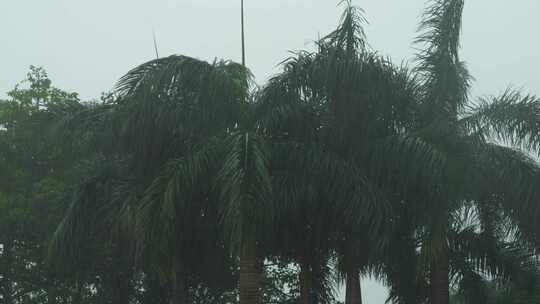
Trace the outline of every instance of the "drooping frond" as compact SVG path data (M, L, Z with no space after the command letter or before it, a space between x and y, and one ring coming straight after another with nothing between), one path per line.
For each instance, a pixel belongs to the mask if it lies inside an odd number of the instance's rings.
M150 61L135 68L130 71L120 79L116 85L116 91L122 96L132 96L138 94L152 95L156 97L161 97L174 96L177 94L185 95L190 93L194 94L201 91L205 84L213 80L216 81L215 77L218 76L222 81L228 79L236 79L236 84L242 92L247 92L247 87L250 75L248 71L239 64L225 61L216 62L212 64L189 57L178 55L170 56ZM214 71L220 75L213 75L210 73Z
M518 286L525 287L529 284L538 284L540 279L538 271L539 262L534 251L518 242L511 242L494 238L487 234L467 229L450 234L451 251L453 252L452 262L454 270L463 277L467 277L472 271L485 278L495 279L502 283L511 282Z
M313 223L313 229L318 226L337 231L346 227L361 226L368 232L374 235L388 227L389 204L383 192L370 182L362 170L333 153L323 150L317 146L287 143L280 145L273 150L273 171L281 184L276 185L277 204L285 204L281 209L285 212L291 208L301 208L298 210L292 209L292 213L302 212L312 216L311 219L316 220L327 221L326 224Z
M67 115L55 123L52 129L52 135L62 143L60 144L73 146L77 143L82 144L93 152L107 152L116 151L119 121L116 119L117 109L115 104L85 104L83 108Z
M312 77L312 69L316 69L313 53L299 53L296 57L288 59L284 65L284 72L273 78L269 82L261 91L257 100L255 114L260 127L264 133L276 139L287 139L301 141L314 141L317 131L321 126L321 114L324 110L324 96L322 96L322 89L317 88Z
M216 176L214 188L219 192L219 196L223 203L220 213L221 221L232 244L239 244L249 237L260 236L265 227L271 222L272 218L271 198L272 194L271 174L269 168L269 154L264 138L254 133L232 133L227 140L225 153L222 157L221 166Z
M488 297L489 293L488 287L488 283L487 279L477 272L469 264L465 262L459 270L459 274L457 280L459 281L455 285L457 292L456 296L460 299L459 303L466 304L473 304L489 303Z
M124 128L137 130L137 137L146 128L154 131L154 136L162 133L166 134L170 133L163 130L152 130L162 125L170 130L178 132L183 129L203 131L208 132L209 128L222 130L232 126L241 118L247 100L248 88L250 73L238 64L226 61L217 61L212 64L185 56L171 56L143 64L135 68L120 79L117 85L117 90L122 100L134 121L128 121ZM134 128L141 125L142 129Z
M540 98L532 95L523 95L518 91L507 89L501 96L485 98L481 99L479 104L471 108L469 112L465 117L461 119L461 123L472 133L479 133L488 139L498 140L504 143L530 151L540 155Z
M302 141L324 140L346 153L366 147L365 141L403 132L416 124L418 88L415 77L406 68L393 65L389 60L374 53L366 53L359 56L342 57L324 53L301 53L285 62L283 72L271 80L263 90L259 100L262 126L274 136Z
M120 79L116 87L120 100L117 118L121 121L119 128L119 145L138 159L147 160L139 163L139 169L146 175L164 164L163 159L179 157L190 145L197 144L202 138L211 137L228 129L233 129L245 119L248 104L249 72L242 66L233 62L221 61L209 63L185 56L171 56L147 62L133 69Z
M536 235L539 228L538 223L540 216L540 207L538 203L540 200L540 190L537 188L540 183L540 166L538 162L519 150L493 144L486 144L474 154L475 158L475 169L478 175L477 182L477 190L482 200L495 206L501 206L507 216L513 220L518 226L521 233L527 240L539 245Z
M447 168L451 166L447 154L438 147L418 136L408 135L394 136L375 141L370 148L368 157L369 163L370 176L383 183L395 186L394 190L406 191L402 192L405 196L410 195L414 197L415 193L411 193L407 194L407 189L419 191L425 195L435 195L443 181Z
M134 203L134 196L136 192L129 178L122 175L123 162L119 160L107 160L99 159L88 164L88 177L75 189L67 212L62 221L54 233L49 248L49 258L53 264L62 263L83 263L90 253L97 254L94 250L97 243L106 241L114 238L120 233L125 233L130 225L129 221L131 217L130 205Z
M229 279L231 274L227 272L231 262L227 246L222 241L218 215L219 207L217 203L218 194L215 190L215 179L228 143L223 138L214 137L192 147L179 158L171 159L160 168L159 172L149 184L138 202L136 210L136 232L139 243L138 259L147 261L153 264L163 277L169 278L175 274L171 272L173 266L181 260L192 271L196 272L205 283L214 286L221 277L216 277L216 271ZM205 260L200 264L192 261Z
M448 232L452 284L457 288L456 295L463 303L491 303L488 297L491 293L491 288L512 284L522 290L534 289L540 278L538 270L539 262L533 249L526 244L505 233L498 233L506 228L507 223L496 214L500 209L494 202L469 202L461 210L456 210L453 216L452 226Z
M154 244L169 241L169 234L173 232L177 223L183 223L189 220L192 214L189 210L195 209L199 210L203 209L199 200L207 201L211 194L213 174L215 174L224 148L220 146L223 142L216 138L193 148L191 152L178 159L169 160L163 167L160 172L147 188L139 202L137 217L138 233L143 234L143 243ZM193 233L191 230L185 233Z

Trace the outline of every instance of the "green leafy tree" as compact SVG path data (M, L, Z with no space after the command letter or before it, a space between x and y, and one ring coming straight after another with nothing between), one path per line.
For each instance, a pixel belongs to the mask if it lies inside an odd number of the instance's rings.
M29 302L55 302L51 295L67 291L56 282L61 274L52 275L45 266L45 252L46 242L65 209L62 198L75 171L71 167L76 157L76 150L56 143L49 132L54 122L67 114L79 110L80 106L77 94L66 92L52 86L51 82L44 70L32 66L26 80L22 82L8 93L8 99L0 101L0 232L1 256L0 294L4 304Z

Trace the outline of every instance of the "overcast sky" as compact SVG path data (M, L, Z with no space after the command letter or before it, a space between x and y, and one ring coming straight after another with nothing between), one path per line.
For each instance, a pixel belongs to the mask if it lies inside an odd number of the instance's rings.
M131 68L155 57L152 39L152 27L156 33L160 56L183 54L206 60L218 58L240 61L239 13L239 0L0 0L0 98L24 77L31 64L45 67L56 86L66 90L79 92L82 98L87 100L98 97L101 92L110 90L117 79ZM539 0L467 0L465 9L462 45L462 56L476 80L473 91L474 96L499 93L510 85L540 95L540 83L538 75L540 68L540 35ZM335 28L342 11L335 0L246 0L246 25L247 63L259 84L264 84L267 78L278 71L276 65L289 55L288 50L313 49L313 41ZM424 0L353 0L354 4L365 9L369 24L366 28L370 46L398 62L411 60L415 53L412 43L419 18L425 4ZM364 295L369 304L384 303L384 292L370 284L365 286Z

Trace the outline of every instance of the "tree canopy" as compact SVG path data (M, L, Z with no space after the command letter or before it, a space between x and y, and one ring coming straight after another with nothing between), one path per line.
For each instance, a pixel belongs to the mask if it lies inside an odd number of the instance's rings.
M81 101L77 94L55 88L44 69L31 66L27 79L16 86L0 104L0 303L146 304L225 303L337 304L339 286L345 286L345 304L362 304L361 278L377 278L390 289L388 302L404 304L495 303L539 303L540 271L536 252L539 247L540 192L540 98L507 88L500 96L475 97L470 94L473 79L460 55L460 37L464 0L430 0L420 23L417 59L409 66L396 64L370 47L365 32L363 11L347 2L339 27L316 42L316 51L298 51L280 65L282 70L261 87L255 86L248 67L226 60L204 61L184 55L165 56L139 65L120 78L113 91L94 101Z

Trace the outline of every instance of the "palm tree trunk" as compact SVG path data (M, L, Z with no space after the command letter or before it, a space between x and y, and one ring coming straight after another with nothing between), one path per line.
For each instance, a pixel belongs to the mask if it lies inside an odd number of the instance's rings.
M300 288L300 304L313 304L313 275L312 271L308 264L304 262L300 262L300 272L299 276Z
M449 304L449 264L448 249L445 245L436 259L431 262L430 281L430 294L431 304Z
M355 268L351 268L347 271L346 278L346 295L345 304L362 304L361 286L360 283L359 271Z
M256 241L250 238L244 241L242 245L240 257L240 273L239 282L240 304L258 304L260 301L260 277L261 269L258 261Z

